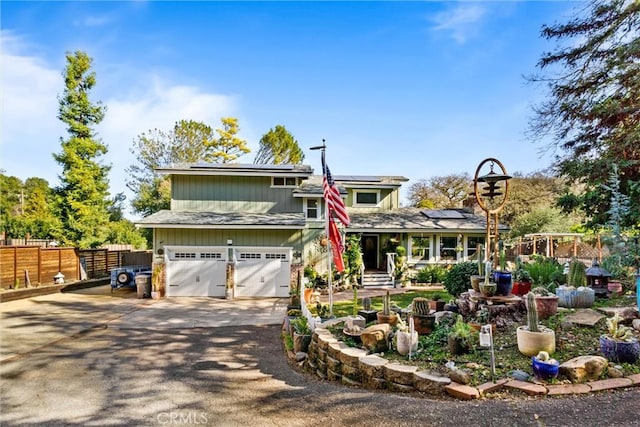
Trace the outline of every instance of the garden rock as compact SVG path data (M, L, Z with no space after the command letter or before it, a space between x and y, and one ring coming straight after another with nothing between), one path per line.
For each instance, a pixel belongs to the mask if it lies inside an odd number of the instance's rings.
M574 313L569 314L565 316L563 323L563 328L565 327L564 323L571 323L579 325L588 326L593 326L604 317L602 314L594 310L586 308L588 309L579 309Z
M295 354L295 358L296 362L300 362L305 360L307 357L307 353L305 352L298 352Z
M640 319L635 319L632 321L632 325L634 329L640 331Z
M623 374L622 370L617 367L613 366L609 366L607 369L608 377L613 378L620 378L624 377L624 372Z
M471 377L469 373L463 370L456 368L454 368L449 371L448 375L451 380L451 381L456 382L456 383L465 385L470 383L471 381Z
M604 357L598 356L579 356L560 365L559 370L560 374L565 376L573 383L579 383L592 380L596 380L601 377L604 369L608 367L608 361Z
M373 352L378 352L387 350L388 346L388 338L390 334L391 328L389 324L384 323L370 326L366 328L362 331L361 338L362 344L368 349Z

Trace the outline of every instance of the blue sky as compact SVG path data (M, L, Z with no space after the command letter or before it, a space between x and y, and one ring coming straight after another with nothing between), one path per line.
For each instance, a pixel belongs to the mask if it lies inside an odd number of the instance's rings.
M103 162L111 164L110 191L127 193L124 169L135 162L129 150L136 136L153 128L169 130L178 119L193 119L219 128L221 117L238 117L241 135L253 151L238 161L251 164L261 136L280 123L292 133L306 153L305 163L320 171L319 153L307 150L327 139L327 161L334 175L403 175L410 179L405 188L420 179L465 172L472 175L483 158L497 157L510 172L530 172L549 167L551 157L525 138L526 125L532 116L531 106L545 97L544 88L527 84L523 76L534 73L541 54L555 47L539 37L541 25L567 21L577 3L573 2L522 1L476 2L183 2L157 1L1 2L1 121L0 170L23 179L38 175L56 186L61 169L51 155L60 151L60 138L66 136L63 124L57 120L57 96L62 93L66 51L85 50L93 59L98 82L91 95L108 107L105 119L96 129L110 150Z

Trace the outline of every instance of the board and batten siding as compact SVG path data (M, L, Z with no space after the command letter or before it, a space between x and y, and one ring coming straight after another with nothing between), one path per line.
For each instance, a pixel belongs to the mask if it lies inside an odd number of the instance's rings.
M172 191L171 210L178 211L202 211L225 212L262 213L278 213L301 212L303 208L301 199L292 197L292 188L288 187L279 188L271 186L271 177L200 176L172 175Z
M292 247L296 250L302 250L303 244L303 230L245 230L231 229L227 230L215 229L156 229L154 242L159 246L153 249L156 254L158 249L164 245L175 246L227 246L227 241L231 240L233 246L253 246L276 247Z
M396 189L376 189L373 188L369 189L349 189L345 203L349 210L352 210L360 212L371 212L386 211L399 208L399 191ZM355 206L355 191L379 191L379 201L378 206L374 207L359 206Z

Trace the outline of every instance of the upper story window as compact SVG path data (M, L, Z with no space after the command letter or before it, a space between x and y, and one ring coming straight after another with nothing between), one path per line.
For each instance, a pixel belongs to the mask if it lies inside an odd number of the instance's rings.
M354 206L369 206L367 207L377 206L379 202L380 195L379 191L370 191L354 190Z
M320 199L312 198L308 198L310 199L306 199L306 218L314 220L315 219L320 219Z
M298 183L296 177L272 177L272 186L275 187L296 187Z

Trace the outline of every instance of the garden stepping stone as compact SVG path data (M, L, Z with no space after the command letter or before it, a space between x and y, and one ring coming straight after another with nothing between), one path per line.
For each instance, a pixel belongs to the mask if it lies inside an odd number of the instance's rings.
M568 314L563 321L575 324L587 326L593 326L605 316L592 309L579 309L574 313Z

